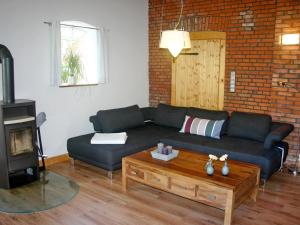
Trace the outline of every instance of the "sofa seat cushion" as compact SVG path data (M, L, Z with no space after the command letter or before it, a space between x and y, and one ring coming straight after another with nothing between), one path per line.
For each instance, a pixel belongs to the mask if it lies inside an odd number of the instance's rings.
M257 141L264 142L266 137L270 131L272 119L271 116L264 114L251 113L239 112L232 112L228 127L228 136L236 137L245 138Z
M121 132L127 131L127 129L145 125L144 124L144 117L140 109L136 104L132 106L122 108L106 110L101 110L97 112L97 117L100 122L102 130L102 132L106 133Z
M107 170L113 170L121 168L121 161L122 157L144 150L153 146L157 144L161 138L177 133L178 129L157 126L151 123L146 123L145 127L139 127L132 129L127 130L128 137L126 143L127 144L116 145L112 144L106 145L104 144L100 145L94 144L90 144L90 141L94 133L89 134L76 137L68 139L67 144L67 149L69 153L70 157L98 166Z
M188 134L183 134L179 133L163 139L160 141L166 144L171 145L175 148L183 148L189 150L206 154L213 154L219 157L224 154L228 154L230 159L251 163L255 164L261 167L261 178L268 179L280 166L281 152L275 149L265 150L262 142L232 137L224 136L220 139L215 139L207 137Z

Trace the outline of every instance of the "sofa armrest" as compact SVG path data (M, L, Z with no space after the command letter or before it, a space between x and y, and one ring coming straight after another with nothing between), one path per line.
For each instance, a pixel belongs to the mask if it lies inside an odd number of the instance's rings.
M94 115L89 117L89 121L93 124L94 130L97 132L102 132L102 128L100 122L97 117L98 116Z
M144 117L144 121L154 121L154 120L156 109L155 107L142 107L144 108L140 108Z
M282 123L273 123L271 130L271 131L267 136L264 142L264 148L267 149L271 149L276 143L281 141L286 137L293 131L294 127L292 124Z

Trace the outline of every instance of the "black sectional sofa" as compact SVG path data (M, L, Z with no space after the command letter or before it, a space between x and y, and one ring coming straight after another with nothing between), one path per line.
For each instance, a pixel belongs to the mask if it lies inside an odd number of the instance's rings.
M67 142L67 149L70 157L74 159L83 161L102 168L109 171L113 171L121 168L121 163L122 157L144 150L155 145L159 142L174 146L174 148L184 148L192 151L218 155L228 154L230 159L238 160L255 164L261 166L261 179L267 180L275 172L279 169L285 160L288 153L288 144L282 140L294 129L291 124L272 122L270 115L238 112L233 112L229 118L229 112L223 111L218 111L195 108L177 107L163 104L159 104L157 108L150 107L140 108L137 105L124 108L108 110L101 110L95 116L91 116L89 121L93 123L95 131L106 133L126 131L128 136L126 144L120 145L101 145L89 144L94 133L71 138ZM186 115L212 120L226 120L221 131L221 139L216 139L192 134L178 133L184 122Z

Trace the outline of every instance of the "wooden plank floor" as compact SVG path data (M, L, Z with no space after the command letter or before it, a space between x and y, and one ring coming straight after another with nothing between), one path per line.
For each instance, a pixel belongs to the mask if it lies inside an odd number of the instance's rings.
M210 207L167 193L139 184L132 182L129 183L129 190L127 194L123 194L121 186L121 174L119 170L115 175L112 181L107 178L105 172L99 169L80 163L73 166L67 162L51 165L48 169L75 180L80 186L80 192L73 200L66 204L53 209L38 213L21 215L0 213L0 225L55 225L59 224L68 225L94 225L98 224L113 225L121 224L152 225L160 225L164 224L181 225L185 224L192 225L196 224L199 225L209 224L220 225L223 223L223 211ZM266 185L265 189L259 191L257 202L247 201L234 211L233 224L250 225L295 225L300 224L300 177L294 177L285 173L276 173L269 181Z

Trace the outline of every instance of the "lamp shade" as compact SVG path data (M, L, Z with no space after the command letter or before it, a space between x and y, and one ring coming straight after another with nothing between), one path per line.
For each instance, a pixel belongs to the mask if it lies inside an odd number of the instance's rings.
M161 35L160 44L160 48L166 48L169 50L173 57L177 57L179 53L180 53L182 49L191 48L191 44L190 39L189 32L180 30L173 29L175 30L170 30L162 31Z

